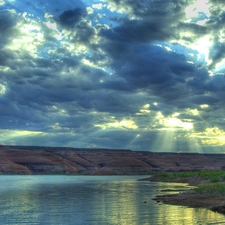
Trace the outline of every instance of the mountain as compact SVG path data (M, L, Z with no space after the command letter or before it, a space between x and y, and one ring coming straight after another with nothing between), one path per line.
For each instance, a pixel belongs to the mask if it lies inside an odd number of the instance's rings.
M225 155L221 154L209 154L187 153L170 153L143 152L119 149L121 150L105 149L84 149L74 148L52 147L30 146L0 146L0 174L76 174L99 175L105 175L122 174L126 175L133 174L149 174L160 171L161 172L193 171L204 170L216 170L225 169Z

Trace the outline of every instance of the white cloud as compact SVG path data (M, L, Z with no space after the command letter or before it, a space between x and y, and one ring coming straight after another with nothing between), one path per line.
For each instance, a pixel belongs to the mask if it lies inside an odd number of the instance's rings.
M186 16L188 19L193 18L199 17L199 13L201 12L205 13L205 15L209 17L210 15L210 10L209 10L212 5L213 4L209 3L209 0L197 0L193 5L189 5L185 10L186 14Z
M6 86L2 84L0 84L0 95L4 95L6 91Z
M0 0L0 6L2 6L6 4L4 1L5 0Z
M11 42L7 45L6 49L27 51L34 56L38 51L38 47L44 43L44 37L40 24L34 20L28 19L23 16L19 15L17 25L14 27L15 31L14 35L11 39Z
M209 127L204 130L205 131L199 132L193 132L189 134L186 135L187 138L194 141L195 142L202 145L213 146L224 146L225 144L225 131L217 127Z
M132 119L128 119L124 118L121 121L117 120L113 120L112 122L108 122L100 124L96 124L93 126L99 127L103 129L117 128L120 129L137 129L138 127Z
M185 131L192 130L193 128L193 123L190 121L184 120L180 120L182 119L176 118L181 114L179 113L174 113L173 115L169 116L165 116L160 112L156 113L155 122L154 126L157 127L161 126L160 129L178 129L187 130Z
M103 4L99 3L97 4L92 4L92 8L97 9L102 9L103 8Z
M94 13L94 12L93 8L89 7L86 7L87 12L89 15Z

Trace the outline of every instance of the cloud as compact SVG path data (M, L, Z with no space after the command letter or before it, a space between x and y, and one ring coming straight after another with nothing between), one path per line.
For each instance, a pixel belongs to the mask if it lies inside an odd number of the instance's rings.
M0 29L1 33L0 40L0 45L2 46L8 43L11 39L12 35L14 35L16 33L16 29L14 29L17 22L16 19L16 12L13 10L3 10L5 11L0 11L0 25L1 23Z
M165 1L161 0L157 1L139 1L119 0L111 0L107 1L109 5L110 9L118 12L125 13L129 15L134 15L142 17L147 16L145 17L153 16L151 15L156 16L164 17L163 13L167 17L170 13L170 17L174 15L171 13L177 14L181 12L183 12L184 8L193 1L189 1L189 2L183 0L181 1Z
M188 150L189 140L197 139L198 146L210 146L206 137L212 135L206 132L203 143L196 135L204 132L207 128L216 127L221 131L225 130L224 115L224 90L225 84L223 58L224 54L223 37L223 2L219 1L209 10L208 14L193 15L187 19L186 7L196 1L144 1L112 0L101 2L102 5L89 5L77 0L75 5L68 1L53 3L48 0L28 4L18 1L2 6L0 13L1 34L0 39L0 69L1 73L0 92L1 131L4 137L4 143L27 143L32 144L44 143L55 146L127 148L138 150L146 150L153 149L162 150L166 147L177 148L182 145ZM171 141L175 140L177 145Z
M120 25L115 27L113 30L104 31L104 35L125 42L136 41L148 43L154 41L163 41L179 37L176 28L185 16L184 8L187 5L185 1L174 2L158 1L149 1L145 2L141 1L137 1L133 2L129 1L121 1L112 0L108 1L110 9L116 10L120 12L125 14L124 18L120 19Z
M171 32L167 25L162 22L156 21L146 20L142 21L136 20L124 20L122 25L114 28L115 29L111 30L102 31L102 35L109 38L110 39L114 40L115 38L117 41L126 42L133 42L131 41L140 42L149 42L157 40L165 40L172 36Z
M177 28L179 29L181 33L183 32L187 33L191 34L189 33L193 34L195 39L198 37L198 38L203 36L207 34L208 33L208 29L207 26L204 26L193 23L186 23L182 22L180 23L179 23Z
M187 47L202 51L205 47L206 57L206 65L210 66L209 69L214 69L216 65L223 59L223 48L219 48L223 45L223 28L224 13L222 9L224 5L224 3L220 1L203 1L199 6L197 1L145 1L147 2L139 1L134 2L125 0L121 1L113 0L108 1L110 9L125 14L124 19L120 20L120 25L111 30L103 31L104 35L123 42L137 41L148 43L156 40L167 41L171 41L174 43L178 43ZM209 39L208 43L204 40L199 40L208 35ZM202 47L200 46L203 41L205 42ZM212 61L207 62L207 57ZM201 10L205 12L197 12ZM191 11L193 15L190 17ZM193 12L194 9L195 15Z
M201 132L192 133L191 135L186 135L186 137L193 139L193 141L204 146L224 146L225 142L225 135L224 130L222 130L217 127L207 127L206 129Z
M223 43L217 42L213 42L215 43L211 46L209 56L212 60L213 61L213 65L214 65L219 62L223 59L225 55L224 53L225 49L225 45Z
M131 91L138 90L142 90L154 96L161 96L161 100L169 103L170 104L178 99L183 99L183 101L187 101L187 97L201 91L204 93L204 84L207 80L208 74L206 70L197 69L193 64L188 63L186 58L182 55L167 50L159 46L135 44L129 45L129 48L125 46L118 53L117 49L119 49L120 43L106 39L106 43L102 45L103 48L112 58L110 67L113 68L114 72L113 76L120 81L120 89L122 89L122 85L124 85L124 89L129 91L128 86ZM112 82L110 88L114 88L113 83ZM118 87L115 82L115 89L118 89ZM188 102L192 105L192 101L188 101Z
M77 8L73 10L67 10L63 12L63 13L59 15L58 23L63 27L68 28L74 28L76 25L81 19L84 15L85 13L84 9L78 8Z
M0 6L4 6L5 4L4 0L0 0Z

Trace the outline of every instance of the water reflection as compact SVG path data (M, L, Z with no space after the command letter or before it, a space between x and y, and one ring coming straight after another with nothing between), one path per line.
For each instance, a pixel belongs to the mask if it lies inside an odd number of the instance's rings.
M94 177L82 176L0 176L0 197L1 201L0 210L0 224L61 224L92 225L145 225L149 224L158 225L167 225L171 224L175 225L212 224L225 224L225 216L215 213L205 209L196 209L178 206L172 206L163 204L155 203L152 199L161 189L176 188L178 184L152 183L146 181L140 182L136 181L138 177L129 176L120 176L104 177L98 176ZM185 188L185 185L179 184L179 189Z
M141 210L140 205L143 205L142 197L139 189L139 186L137 182L132 183L122 182L124 183L118 182L114 182L112 183L108 183L101 187L102 192L99 200L99 194L95 192L94 202L99 203L101 207L94 207L95 212L94 213L94 219L97 223L97 221L101 221L106 224L111 224L113 225L118 223L123 225L130 224L138 224L140 211ZM102 214L99 213L100 208L102 208Z

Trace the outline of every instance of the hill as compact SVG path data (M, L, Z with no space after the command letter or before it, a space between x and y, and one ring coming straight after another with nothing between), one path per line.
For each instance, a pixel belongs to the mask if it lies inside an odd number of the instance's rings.
M166 153L142 152L119 149L121 150L105 149L83 149L75 148L53 147L29 146L0 146L0 174L78 174L101 175L122 174L126 175L133 174L150 174L154 172L168 172L187 171L210 170L221 170L225 169L225 154L208 154L186 153Z

